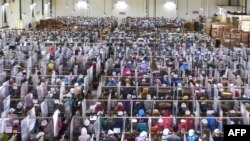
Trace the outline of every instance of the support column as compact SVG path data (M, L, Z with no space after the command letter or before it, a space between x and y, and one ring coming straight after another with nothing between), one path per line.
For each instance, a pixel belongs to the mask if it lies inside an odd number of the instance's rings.
M32 0L32 18L34 18L34 0Z
M4 26L3 24L4 28L6 26L8 26L7 21L7 5L6 7L7 0L4 0L4 9L3 13L4 19L3 17L4 22Z
M42 16L44 16L44 0L42 0L42 5L41 3L42 7Z
M50 0L50 17L52 17L52 0Z
M22 1L24 0L19 0L19 19L17 20L16 29L23 29L24 27L22 16Z
M22 0L19 0L19 19L22 20Z

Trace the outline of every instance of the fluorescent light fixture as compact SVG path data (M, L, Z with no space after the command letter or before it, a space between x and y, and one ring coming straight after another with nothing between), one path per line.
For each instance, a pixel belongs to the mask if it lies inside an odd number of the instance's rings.
M203 11L203 8L200 8L200 11Z
M118 1L116 5L119 10L125 10L127 7L127 3L124 1Z
M9 6L9 3L6 3L3 5L8 6Z
M170 10L176 9L176 4L175 3L171 1L167 1L164 5L165 9Z
M79 0L76 5L77 8L82 9L87 9L88 7L88 3L86 1L80 0Z

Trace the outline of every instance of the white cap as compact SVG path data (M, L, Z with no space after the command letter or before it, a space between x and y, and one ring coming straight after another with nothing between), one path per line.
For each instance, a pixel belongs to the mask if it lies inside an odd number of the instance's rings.
M220 130L219 129L215 129L214 132L214 133L218 133L216 134L220 133Z
M137 119L132 119L132 123L136 123L137 121Z
M194 85L197 87L199 87L199 84L197 83Z
M14 120L13 123L15 124L19 124L19 120Z
M208 110L207 112L207 116L208 115L214 114L214 110Z
M18 102L17 107L17 109L21 109L23 105L21 102Z
M143 131L140 133L140 137L145 138L147 137L147 132L145 131Z
M16 110L14 108L10 108L9 111L11 113L15 112Z
M164 136L169 135L169 128L168 130L167 128L163 130L163 135L166 135Z
M230 110L229 113L234 114L236 113L235 110Z
M131 94L127 94L127 99L129 99L133 96Z
M101 102L96 102L95 106L96 105L101 105Z
M180 83L177 84L179 85L177 86L182 87L182 84Z
M58 77L56 80L56 83L62 82L61 81Z
M83 77L82 73L80 76L79 74L79 78L82 79Z
M120 110L117 114L118 116L122 116L123 114L122 110L121 112Z
M108 135L113 135L115 133L111 130L108 130Z
M187 110L186 112L185 110L185 115L190 115L191 114L189 110Z
M89 126L90 125L90 121L87 119L85 119L84 122L84 126Z
M207 119L202 119L202 123L204 124L208 124L208 123Z
M184 103L182 103L181 106L182 108L186 108L186 104Z
M185 119L181 119L181 122L184 123L187 121Z
M151 95L147 95L147 100L151 100Z
M191 128L188 132L189 136L193 136L195 131L192 129Z
M117 105L119 106L123 106L123 103L122 102L118 102Z
M163 119L161 118L159 118L158 123L163 123Z
M47 120L43 120L41 123L41 126L46 126L48 124Z
M43 133L45 132L40 132L36 134L36 139L38 139L45 134Z
M102 111L98 111L97 116L99 116L103 114L103 112Z
M76 83L75 82L74 87L78 87L79 85L80 84Z

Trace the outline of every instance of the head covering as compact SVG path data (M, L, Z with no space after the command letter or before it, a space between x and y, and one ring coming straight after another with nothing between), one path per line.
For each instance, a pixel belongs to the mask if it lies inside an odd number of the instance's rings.
M46 126L48 124L47 120L43 120L41 123L41 126Z
M138 116L140 117L144 116L145 113L143 109L140 109L138 112Z
M38 139L44 135L44 132L40 132L36 134L36 139Z
M158 123L163 123L163 119L161 118L159 118Z
M122 102L118 102L117 105L119 106L123 106L123 103Z
M133 96L131 94L127 94L127 99L129 99Z
M163 130L163 135L165 135L165 136L169 134L169 128L168 130L167 128Z
M113 135L115 133L111 130L108 130L108 135Z
M206 125L207 123L208 125L208 123L207 119L202 119L202 123Z
M97 114L97 116L99 116L103 114L103 112L102 111L98 111Z
M215 129L214 132L215 134L219 134L220 133L220 129Z
M185 119L181 119L181 123L185 123L187 121Z
M21 109L23 105L21 102L18 102L17 107L17 109Z
M182 103L181 106L182 108L186 108L186 104L184 103Z
M14 113L16 110L14 108L10 108L9 113Z
M207 112L207 116L208 115L214 114L214 110L208 110Z
M193 136L195 131L192 129L191 128L188 132L189 136Z
M81 135L86 135L87 134L87 130L84 126L81 130Z
M146 131L142 131L140 134L141 139L142 138L146 138L147 136L147 132Z
M191 114L189 110L187 110L186 112L185 110L185 115L190 115Z
M147 100L151 100L151 95L147 95Z
M75 82L74 87L78 87L79 85L80 84L76 83Z
M14 120L13 123L15 124L19 124L19 120Z
M117 114L118 116L122 116L123 114L122 110L121 112L120 110Z
M89 126L90 125L90 121L87 119L85 119L84 122L84 126Z

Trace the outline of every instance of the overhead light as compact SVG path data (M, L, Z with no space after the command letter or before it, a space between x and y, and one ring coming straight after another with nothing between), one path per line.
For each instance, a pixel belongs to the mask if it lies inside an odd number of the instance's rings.
M200 8L200 11L203 11L203 8Z
M164 5L165 8L171 10L176 8L176 4L172 1L167 1Z
M124 1L118 1L116 5L119 10L123 10L127 8L127 3Z
M78 7L76 8L83 9L87 9L88 7L88 3L87 2L83 0L79 0L76 5Z

